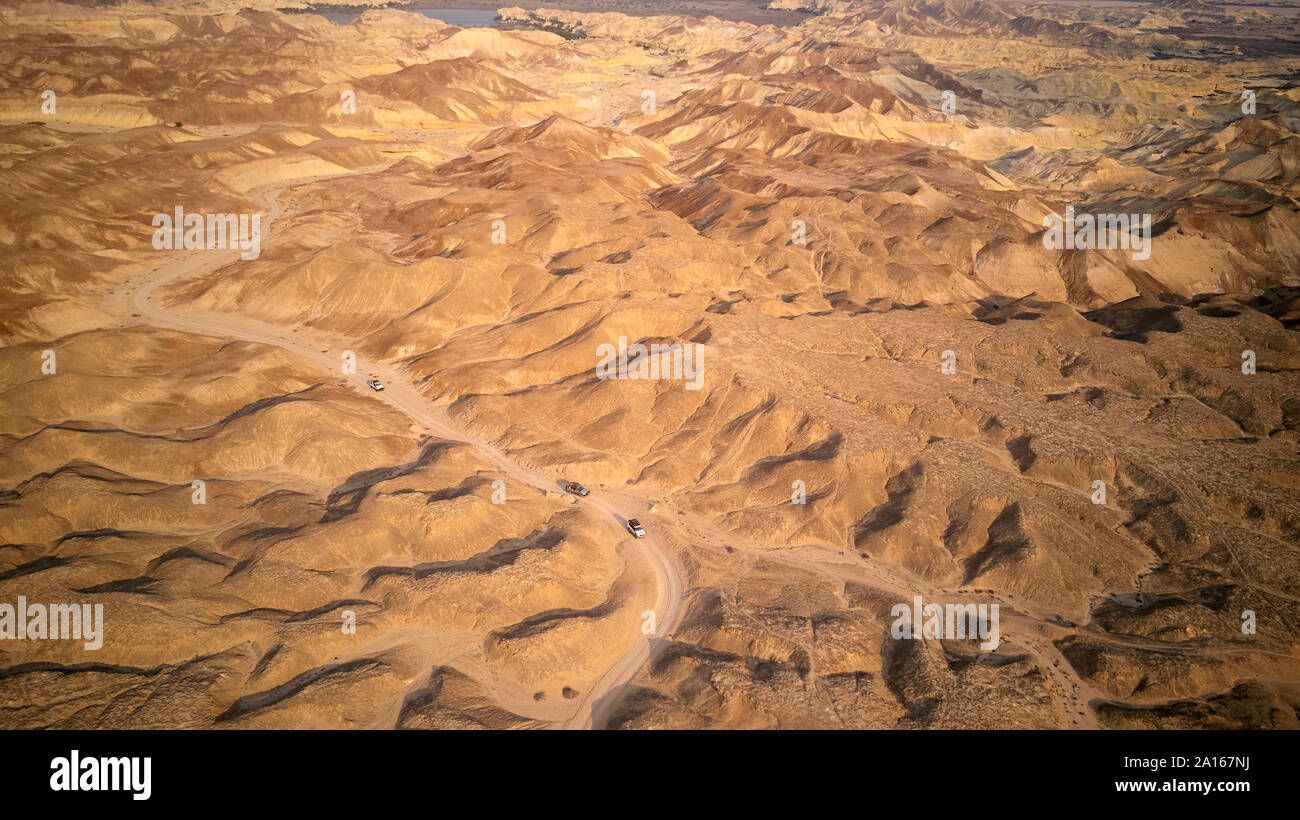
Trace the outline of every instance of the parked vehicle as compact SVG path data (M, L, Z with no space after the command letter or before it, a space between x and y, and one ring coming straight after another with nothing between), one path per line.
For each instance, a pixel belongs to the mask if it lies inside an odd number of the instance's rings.
M635 538L643 538L646 534L645 530L637 519L629 519L627 523L627 529Z
M590 494L590 490L577 482L570 481L566 483L564 488L566 492L581 497L585 497Z
M382 391L385 389L383 384L377 379L373 379L366 380L366 384L371 388L376 391Z

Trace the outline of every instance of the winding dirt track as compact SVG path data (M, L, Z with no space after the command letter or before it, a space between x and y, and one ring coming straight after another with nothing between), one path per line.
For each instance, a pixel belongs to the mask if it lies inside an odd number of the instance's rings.
M294 332L244 316L211 312L173 313L154 303L153 296L160 287L177 280L208 274L237 259L238 251L204 251L181 254L134 277L107 298L107 307L120 315L145 320L154 325L278 347L296 355L327 372L331 380L343 382L369 398L385 403L435 435L471 446L505 475L545 493L558 492L559 478L531 471L491 444L459 430L445 411L422 396L394 367L368 362L354 374L340 373L340 350L331 350L329 342L311 339L305 327ZM658 576L654 636L638 634L630 648L581 695L572 717L556 725L565 728L598 728L618 701L622 688L634 678L650 659L651 638L664 638L680 617L683 581L674 561L653 532L642 539L632 539L623 526L623 512L595 490L592 495L578 501L600 510L608 517L612 538L619 532ZM253 195L266 201L268 208L261 232L265 248L274 223L284 210L279 196L288 188L323 178L307 176L254 191ZM622 501L628 511L645 509L646 501L622 494L608 494ZM372 391L364 382L373 374L386 384L382 392Z
M292 336L288 330L241 315L209 312L172 313L151 299L160 287L176 280L208 274L237 259L238 251L202 251L176 255L175 259L141 272L108 296L105 307L130 323L145 319L154 325L280 347L321 368L333 381L343 382L365 396L388 404L432 434L473 447L505 475L541 492L559 492L560 477L542 474L522 466L492 444L459 430L446 412L421 395L396 367L369 361L355 374L340 373L342 345L299 328ZM577 501L606 513L611 535L632 546L634 558L648 562L658 577L653 635L636 634L628 649L581 694L569 719L538 724L577 729L601 728L618 704L625 686L648 664L655 649L680 620L684 585L680 570L653 530L643 539L631 539L623 525L627 517L636 517L652 501L627 491L596 488L591 496ZM912 594L920 590L930 597L954 594L957 590L931 586L885 565L817 543L780 551L723 532L697 515L685 513L665 499L654 499L664 513L691 535L706 542L722 540L777 560L789 560L797 554L835 576L849 568L866 574L882 588ZM1056 691L1064 728L1097 728L1095 715L1086 704L1105 695L1080 677L1040 632L1043 624L1036 619L1018 615L1003 619L1023 628L1014 630L1021 646L1036 658ZM271 227L284 210L279 196L291 187L324 177L302 177L253 191L266 202L267 214L263 229L263 246L271 234ZM383 381L387 389L377 393L366 387L365 380L373 376Z

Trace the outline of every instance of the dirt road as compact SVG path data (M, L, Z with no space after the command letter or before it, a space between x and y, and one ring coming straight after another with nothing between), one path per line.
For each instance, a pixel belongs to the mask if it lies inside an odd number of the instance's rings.
M379 362L367 362L354 374L341 373L341 349L333 341L314 337L307 328L298 328L296 333L245 316L207 312L174 313L158 305L153 298L160 287L177 280L205 275L235 260L239 251L201 251L181 254L134 277L108 297L105 304L121 316L135 316L154 325L278 347L292 353L326 373L331 381L340 381L369 398L387 404L430 433L471 446L506 476L546 493L559 492L559 477L538 473L520 465L496 447L457 428L446 412L422 396L396 369ZM646 502L622 495L619 505L595 493L579 502L600 510L608 521L612 543L620 536L632 547L631 555L652 567L658 579L652 636L637 634L630 642L630 649L599 676L578 701L573 716L559 724L566 728L592 728L616 704L620 690L639 673L649 658L650 638L664 638L680 616L683 582L674 561L653 532L640 539L632 538L622 525L626 517L636 517ZM316 180L309 176L253 192L268 205L263 227L263 245L273 236L273 225L283 210L279 195L292 186ZM371 390L365 383L372 374L386 384L382 393Z

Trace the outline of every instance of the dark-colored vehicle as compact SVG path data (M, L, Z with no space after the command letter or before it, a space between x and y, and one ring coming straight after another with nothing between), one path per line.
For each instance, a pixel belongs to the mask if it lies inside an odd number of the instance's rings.
M566 483L564 490L569 493L581 497L589 496L590 490L582 485L571 481Z
M646 534L645 530L637 519L629 519L627 523L627 528L629 532L637 538L643 538Z

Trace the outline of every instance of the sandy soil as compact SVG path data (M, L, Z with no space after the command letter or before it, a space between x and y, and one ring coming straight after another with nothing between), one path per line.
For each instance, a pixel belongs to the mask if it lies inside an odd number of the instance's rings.
M395 10L370 11L351 24L196 1L181 15L134 3L107 11L48 2L0 7L9 83L0 87L0 170L6 178L0 305L0 599L104 603L103 649L68 640L0 641L0 725L8 727L723 728L1295 728L1300 697L1300 378L1299 98L1290 22L1262 28L1256 11L1212 7L821 0L802 24L503 8L509 29L463 29ZM188 212L261 215L261 251L155 249L151 219L180 205ZM1000 607L1000 644L894 635L894 608L915 599ZM1071 210L1149 214L1152 251L1045 246L1044 219ZM700 380L599 378L599 350L620 340L700 350ZM564 479L593 488L584 500L563 493ZM631 516L647 525L645 540L623 529Z

